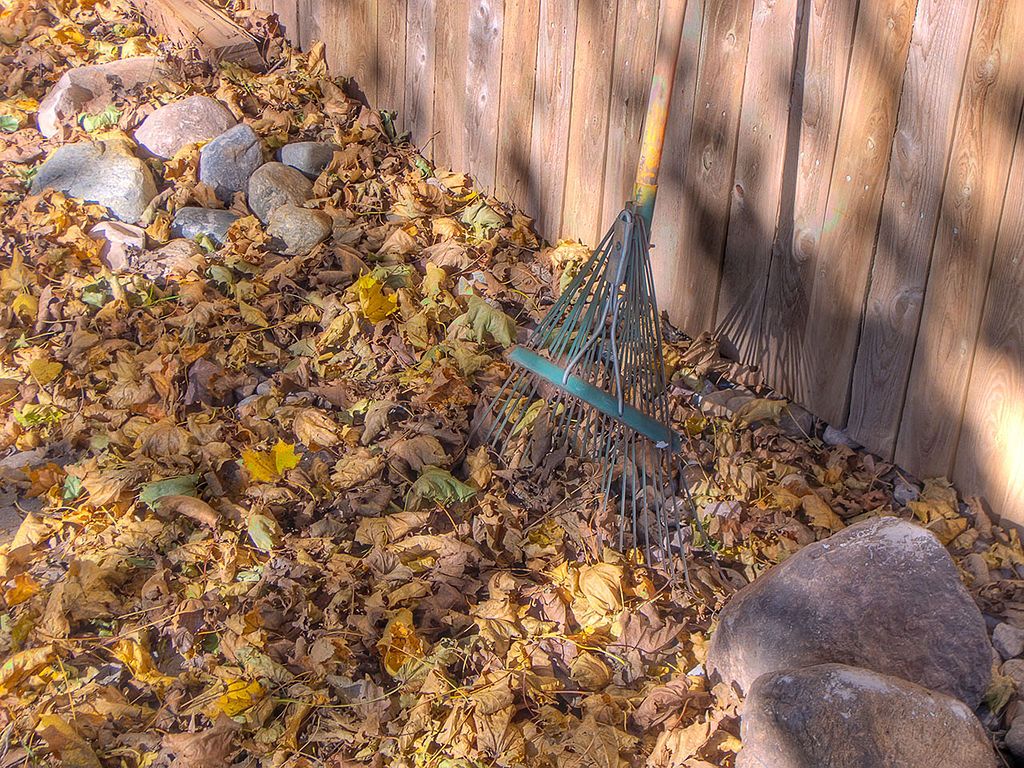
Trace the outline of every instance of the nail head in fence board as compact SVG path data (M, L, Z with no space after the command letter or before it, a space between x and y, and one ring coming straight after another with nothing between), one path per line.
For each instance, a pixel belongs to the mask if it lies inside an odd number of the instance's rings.
M406 19L407 15L406 0L377 0L377 50L378 54L377 71L377 103L373 105L378 109L394 111L398 113L397 123L401 130L407 129L405 117L406 77Z
M997 244L978 345L976 349L953 478L963 493L983 495L1003 518L1024 525L1024 300L1024 139L1023 123L1017 133L1016 146Z
M688 193L680 214L685 233L678 256L680 262L676 284L665 306L687 332L699 333L712 327L730 206L740 107L752 9L751 0L722 0L706 4L692 128L686 174Z
M435 0L407 0L406 81L405 105L407 110L405 129L409 131L415 144L424 149L428 157L432 156L432 149L426 146L433 132L433 117L435 14Z
M704 0L688 0L667 129L651 236L652 248L652 269L657 293L661 297L659 307L668 311L673 322L680 325L681 319L673 313L673 304L666 299L673 295L680 277L683 232L680 220L680 214L688 197L686 170L693 114L704 11Z
M177 44L194 46L204 58L214 63L222 61L237 63L257 70L266 66L254 37L231 19L226 13L203 0L135 0L136 4L146 19L157 32Z
M299 16L298 0L273 0L273 10L278 17L278 21L286 38L292 45L297 47L300 45Z
M921 322L896 450L897 462L920 476L950 474L965 404L965 398L1004 196L1024 87L1024 4L1018 0L991 0L982 3L973 37L931 265L926 288Z
M535 88L539 14L538 0L506 0L504 12L505 21L503 37L500 94L498 109L498 139L496 185L498 195L523 209L527 208L527 197Z
M504 0L469 0L468 56L465 101L466 111L464 138L466 149L466 169L473 174L477 187L491 193L495 191L497 147L498 141L498 116L501 79L502 44L504 24Z
M789 118L800 0L755 0L746 68L728 232L719 293L716 327L729 351L748 363L758 363L761 314L779 213Z
M658 3L654 0L619 0L611 97L608 121L608 138L604 172L603 197L600 208L602 212L600 231L604 232L613 224L625 201L631 198L639 160L641 137L654 64L658 30Z
M850 380L867 289L891 147L894 134L917 0L861 0L852 50L842 120L810 300L807 329L805 334L809 389L797 393L797 400L830 424L845 425Z
M571 94L577 11L576 0L540 0L537 55L537 76L534 98L527 200L527 210L536 216L537 228L542 237L555 240L559 234L563 199L571 106Z
M850 411L846 431L859 443L890 461L893 457L900 416L903 406L942 197L943 188L977 0L920 0L910 47L896 133L894 137L865 314L853 374Z
M435 73L433 104L434 154L435 165L456 171L467 171L464 130L467 112L465 103L467 60L468 0L437 0L437 18L435 30Z
M807 389L805 348L806 323L818 244L826 205L842 111L854 23L855 2L809 2L802 33L800 63L794 78L803 86L795 97L800 103L799 138L795 178L784 180L783 197L792 207L788 214L781 217L770 270L762 320L762 342L765 350L761 363L767 382L794 400Z
M617 3L613 2L587 3L580 4L575 45L571 116L562 229L566 236L594 247L600 237L601 209L605 160L609 126L608 119L614 53Z

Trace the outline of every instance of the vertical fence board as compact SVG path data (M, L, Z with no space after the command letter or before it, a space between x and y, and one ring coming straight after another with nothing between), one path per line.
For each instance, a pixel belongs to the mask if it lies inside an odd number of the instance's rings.
M327 3L319 7L316 20L325 44L325 53L332 73L350 79L350 87L369 104L377 104L377 0L360 0L360 2L345 2Z
M435 0L407 0L407 17L406 22L407 38L406 45L405 100L406 118L402 126L411 133L413 141L424 151L432 136L434 77Z
M985 493L991 504L1003 516L1019 523L1024 521L1024 363L1024 203L1024 127L1023 123L1017 133L1016 146L983 318L973 366L953 477L964 493Z
M888 459L892 459L905 396L944 183L977 0L920 0L910 49L898 123L893 144L868 297L854 370L847 430L854 439Z
M502 43L504 20L503 0L469 0L468 56L466 86L466 117L464 134L466 149L466 169L472 173L479 187L492 193L495 189L498 141L498 113L501 77Z
M670 310L667 295L679 281L682 265L679 256L683 246L680 212L684 207L688 198L686 171L694 109L697 76L704 16L704 0L688 0L670 110L651 237L652 245L652 269L656 286L660 294L659 307Z
M566 237L577 239L593 247L601 236L601 202L604 185L604 169L609 126L608 120L615 41L616 2L585 2L580 5L576 37L569 142L562 230Z
M797 39L799 0L755 0L746 68L729 223L718 303L716 326L730 352L749 362L756 362L758 356L761 313L779 214Z
M810 302L806 335L807 391L798 393L803 404L830 423L845 425L848 392L875 241L917 0L861 0L852 53L841 127Z
M617 21L611 96L608 120L608 137L604 171L603 198L600 232L610 227L626 200L630 198L636 174L641 136L653 69L658 27L658 5L656 0L619 0Z
M536 0L506 0L504 12L505 20L502 49L502 71L498 112L498 138L496 188L498 194L524 210L527 206L527 200L535 86L538 36L539 6Z
M928 278L921 323L896 450L897 461L925 475L944 475L951 471L981 315L1008 174L1007 159L1011 156L1024 88L1024 4L1017 0L984 0L975 28L931 266Z
M801 54L797 75L802 86L796 97L800 103L799 140L797 144L797 166L795 174L784 182L783 195L788 197L786 219L780 222L779 240L774 247L762 319L762 341L764 348L761 363L768 383L793 397L807 390L807 366L804 347L807 315L822 224L824 217L838 136L857 4L844 1L807 0Z
M435 73L433 103L434 161L437 166L460 171L467 170L464 131L467 111L466 96L468 9L468 0L436 0L437 10L435 33Z
M679 213L684 230L676 283L666 305L669 313L684 330L698 332L711 327L713 323L730 203L740 107L752 9L751 0L722 0L706 4L694 110L686 172L687 196Z
M298 26L297 40L293 38L292 43L299 45L302 50L307 51L317 42L323 41L322 21L327 11L325 4L326 0L297 0Z
M297 0L273 0L273 10L276 14L285 36L293 45L298 46L300 42L299 17L299 9ZM269 5L265 0L261 5L265 7Z
M577 0L540 0L537 55L537 72L534 99L527 197L528 208L535 216L540 231L551 237L556 236L560 229L568 145L577 7Z
M373 106L379 109L398 112L398 125L405 129L406 70L406 52L407 38L406 27L407 13L406 0L377 0L377 101Z

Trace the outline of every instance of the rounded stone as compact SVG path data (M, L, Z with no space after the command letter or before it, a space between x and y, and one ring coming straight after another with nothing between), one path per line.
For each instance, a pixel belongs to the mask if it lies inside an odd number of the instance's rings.
M313 185L300 171L278 162L269 162L257 169L250 177L248 188L248 202L250 210L265 224L269 222L270 216L277 208L289 204L300 206L311 196Z
M164 159L172 158L181 149L197 142L208 141L215 138L234 126L236 122L231 112L220 102L209 97L197 95L162 106L150 114L136 130L134 136L139 146L155 156Z
M237 214L226 210L209 209L198 207L183 207L176 212L172 221L170 231L174 237L190 240L205 236L210 238L217 246L221 245L226 241L228 228L241 217Z
M132 257L142 252L146 246L146 235L145 230L137 226L113 221L98 222L87 232L91 238L103 241L100 256L102 261L114 272L120 272L129 269Z
M322 211L304 208L290 204L286 204L275 209L271 215L267 228L267 234L271 237L270 246L275 252L285 255L305 255L331 235L333 224L331 217Z
M246 190L252 173L263 163L263 150L261 141L251 127L245 124L240 124L222 133L207 144L200 151L199 180L212 187L219 200L229 204L236 193Z
M278 152L278 159L282 163L298 170L311 179L316 179L332 160L336 147L330 143L307 141L290 143L280 148Z

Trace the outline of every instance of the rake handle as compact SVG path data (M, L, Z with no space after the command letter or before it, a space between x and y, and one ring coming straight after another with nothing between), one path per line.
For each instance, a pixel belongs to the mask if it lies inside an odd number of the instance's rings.
M657 182L664 144L667 123L680 46L687 0L666 0L664 16L660 29L655 62L633 197L649 234L651 227L657 190Z

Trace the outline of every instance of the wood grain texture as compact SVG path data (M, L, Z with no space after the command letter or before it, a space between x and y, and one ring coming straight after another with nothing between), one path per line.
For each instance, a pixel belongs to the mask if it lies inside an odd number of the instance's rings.
M433 113L435 38L435 0L407 0L406 39L405 107L406 115L403 127L410 132L414 142L430 156L427 146L433 134Z
M571 109L571 96L577 15L577 0L540 0L537 54L537 71L534 98L527 194L527 209L535 215L539 231L549 237L555 237L560 232Z
M214 64L224 61L236 63L258 71L265 66L256 39L221 9L203 0L135 0L136 5L149 24L160 34L177 44L193 47L203 58Z
M1024 129L1019 128L988 292L974 359L953 477L963 493L984 495L1001 517L1018 524L1024 523L1024 370L1024 209Z
M807 390L808 366L804 344L818 245L827 202L844 99L848 66L855 21L855 4L844 0L808 0L805 9L807 15L801 31L800 49L795 77L794 103L799 119L794 149L796 160L794 171L785 175L783 186L783 208L769 273L761 326L763 353L759 361L768 384L792 397Z
M301 39L299 16L299 7L298 0L273 0L273 10L278 17L278 21L286 38L294 46L299 46Z
M502 44L504 25L504 0L469 0L469 11L467 68L465 102L466 108L464 135L466 168L472 173L479 188L491 193L495 191L498 143L498 118L501 78Z
M323 22L328 13L327 0L296 0L298 19L298 40L292 40L293 44L298 44L302 51L307 51L317 42L323 41Z
M920 0L910 47L898 121L892 149L869 290L851 386L851 401L847 429L852 437L886 459L892 459L907 386L942 195L977 0Z
M796 52L800 0L755 0L752 18L739 130L729 224L719 292L716 328L728 352L746 362L755 363L759 360L761 315L779 216Z
M406 129L405 121L406 77L407 5L406 0L377 0L377 100L374 106L379 109L398 112L398 128Z
M806 335L807 390L794 394L807 408L832 424L845 425L850 381L866 294L892 142L895 129L917 0L861 0L848 76L845 103L809 308Z
M652 270L661 308L669 309L668 297L673 294L682 270L683 228L680 223L680 214L688 197L686 173L689 150L704 13L704 0L688 0L670 110L651 237L652 247Z
M614 2L585 2L580 5L576 36L571 115L562 229L566 237L579 240L593 248L601 237L601 203L604 184L604 170L609 127L608 118L614 57L616 20L618 4Z
M532 141L533 109L535 90L539 15L539 6L536 0L505 0L500 91L498 110L498 144L496 162L496 190L498 195L525 210L527 204L530 154Z
M434 61L436 70L434 82L433 111L433 127L434 131L433 154L434 162L438 167L461 171L467 171L464 129L467 115L466 94L468 10L469 0L436 0L435 54Z
M752 9L751 0L722 0L706 4L692 126L686 172L687 195L679 214L684 232L678 256L677 280L664 305L676 323L689 333L698 333L712 327L715 318L717 293L728 223L740 107Z
M640 151L640 142L650 89L657 40L658 18L658 3L654 0L619 0L616 28L616 34L611 96L608 120L608 137L605 161L601 223L599 231L604 232L611 226L626 200L631 199Z
M948 173L905 406L896 449L897 461L924 475L947 475L952 468L973 356L1000 217L1024 88L1024 5L1019 0L983 0L973 36Z
M327 55L333 74L349 79L348 91L372 106L376 106L378 95L377 78L378 74L377 27L377 0L361 0L357 2L340 2L331 4L323 22Z

